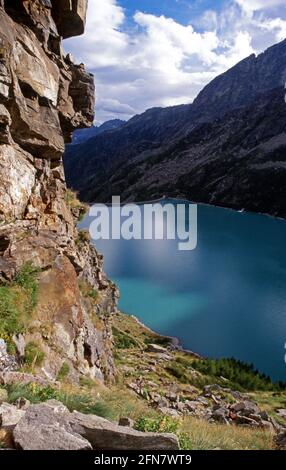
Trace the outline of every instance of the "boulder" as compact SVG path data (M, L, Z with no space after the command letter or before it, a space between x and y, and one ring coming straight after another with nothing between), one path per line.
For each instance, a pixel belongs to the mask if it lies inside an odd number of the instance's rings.
M9 429L13 429L24 416L25 415L25 411L17 408L16 406L7 403L3 403L0 407L0 425L2 428Z
M216 421L225 424L229 424L228 419L227 419L229 415L229 411L227 408L221 407L216 407L212 413L211 418Z
M110 422L103 418L92 415L86 415L73 411L71 425L73 430L89 441L94 449L107 450L179 450L178 438L173 434L159 433L146 433L122 426L117 425Z
M73 0L72 2L69 0L52 0L53 10L52 10L55 21L59 32L64 39L67 38L83 34L86 20L86 16L87 10L88 0Z
M260 411L259 407L253 402L251 401L246 400L241 402L240 402L231 406L231 410L244 416L248 416L252 414L258 414Z
M149 344L147 348L147 352L154 353L162 354L166 354L167 353L167 349L163 347L156 344Z
M279 416L285 419L286 419L286 409L277 409L276 412L278 415Z
M91 446L88 441L72 430L69 421L69 412L67 408L59 402L51 400L45 403L37 405L31 405L24 414L23 418L19 421L13 432L14 441L17 448L24 450L91 450Z
M22 413L22 417L17 423L13 432L13 436L16 447L23 450L86 450L90 449L111 450L175 450L179 449L178 439L175 435L167 434L146 433L134 430L130 427L118 425L94 415L86 415L76 412L70 413L68 409L61 403L55 400L51 400L41 404L32 405L25 411L13 407L13 411Z
M279 450L286 450L286 431L285 429L281 432L279 432L275 438L275 442L276 446Z

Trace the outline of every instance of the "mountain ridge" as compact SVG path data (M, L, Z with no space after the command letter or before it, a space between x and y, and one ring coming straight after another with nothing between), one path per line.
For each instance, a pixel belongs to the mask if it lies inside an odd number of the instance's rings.
M241 171L237 171L240 160L236 157L239 152L235 143L235 132L240 138L240 151L248 156L251 151L255 153L253 145L248 141L247 152L243 152L244 135L250 132L259 134L262 142L264 138L261 132L261 120L269 123L270 128L263 131L270 141L281 133L281 122L284 131L286 109L283 92L286 79L286 39L257 56L251 55L209 83L199 94L192 104L165 108L153 108L132 118L120 128L110 132L106 140L102 134L94 138L88 143L66 150L65 161L66 176L68 184L79 192L81 199L90 202L108 202L113 194L120 194L123 200L142 200L156 198L163 196L178 196L200 202L214 203L231 207L269 213L273 215L286 216L286 210L283 198L278 197L279 190L272 189L274 200L273 208L265 201L266 197L261 188L260 175L264 180L264 173L256 171L257 187L253 180L251 162L241 164ZM214 143L216 140L216 134L213 127L217 120L224 120L225 131L220 127L220 139L227 140L219 155L216 151L217 143L213 147L208 144L206 135L200 133L201 126L210 124ZM270 165L278 148L273 149L270 142L270 148L259 149L263 154L259 160ZM268 174L274 173L277 184L284 179L284 168L281 164L279 169L269 169ZM222 163L228 160L227 171L232 173L232 178L239 178L238 184L232 185L227 178ZM191 174L197 182L196 187L190 183L188 188L183 178ZM229 189L228 197L222 194L219 180L223 180ZM196 136L202 140L200 148L193 141ZM202 176L203 168L206 172L208 166L210 171L207 178ZM208 149L208 157L201 155L205 145ZM228 114L231 114L232 130L228 126ZM269 98L273 90L275 96L274 103ZM211 163L215 157L216 167L214 172ZM251 123L247 119L248 113L252 114ZM246 201L245 191L251 191ZM279 111L279 119L276 115L275 105ZM249 186L242 182L250 179ZM241 126L241 119L244 119L245 125ZM271 117L271 123L267 117L268 113ZM239 180L243 189L239 190ZM285 148L282 140L280 147ZM257 159L257 155L253 160L254 165ZM181 166L178 161L185 162ZM256 201L259 193L260 201Z

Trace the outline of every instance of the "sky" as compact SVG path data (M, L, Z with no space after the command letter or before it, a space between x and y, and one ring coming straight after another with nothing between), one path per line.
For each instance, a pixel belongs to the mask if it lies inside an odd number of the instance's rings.
M66 40L64 46L66 52L71 52L78 63L83 62L89 71L95 74L96 92L96 112L95 125L111 119L118 118L125 120L150 108L159 106L163 107L191 103L200 90L214 77L228 69L247 56L260 53L268 47L286 38L286 0L114 0L89 0L86 30L83 36Z

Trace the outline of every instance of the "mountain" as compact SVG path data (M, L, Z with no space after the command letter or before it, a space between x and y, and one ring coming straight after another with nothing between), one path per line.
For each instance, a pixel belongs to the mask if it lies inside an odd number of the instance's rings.
M112 195L120 194L123 200L138 201L166 196L173 196L240 209L259 211L286 217L286 202L283 196L283 187L286 180L286 107L284 99L286 75L286 39L257 56L251 55L215 79L202 90L192 104L165 108L153 108L133 118L121 127L108 133L108 139L102 133L87 142L67 149L64 160L68 185L79 191L81 198L86 201L110 201Z
M125 121L118 119L115 119L107 121L106 122L99 126L93 126L89 128L79 129L74 132L73 135L72 141L72 145L79 144L81 144L85 142L91 138L96 136L106 131L108 131L119 128L125 123Z

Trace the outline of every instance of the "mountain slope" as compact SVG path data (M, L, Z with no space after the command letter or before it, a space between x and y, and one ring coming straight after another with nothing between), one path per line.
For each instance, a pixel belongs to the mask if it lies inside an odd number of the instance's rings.
M285 156L286 108L284 100L284 84L286 80L286 39L257 57L253 55L218 77L205 87L192 104L162 109L155 108L133 118L119 129L109 132L108 139L102 134L81 145L66 150L65 165L68 184L79 191L81 198L87 201L110 201L111 195L120 194L124 200L142 200L166 195L185 197L193 200L265 212L286 217L285 203L282 195L285 178Z
M93 126L90 128L84 129L80 129L76 130L73 134L72 145L79 144L83 143L87 141L91 138L96 136L106 131L108 131L119 128L125 123L125 121L118 119L115 119L107 121L106 122L99 126Z

